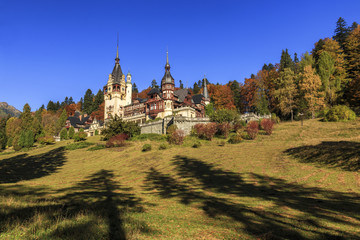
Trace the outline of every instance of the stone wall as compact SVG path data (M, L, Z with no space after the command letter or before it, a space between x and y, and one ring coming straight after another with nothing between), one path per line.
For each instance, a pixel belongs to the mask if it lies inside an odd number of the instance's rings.
M211 119L207 118L194 118L178 116L172 117L173 116L168 116L161 120L154 122L147 123L143 124L140 125L142 134L147 133L167 134L166 133L166 128L171 125L175 124L178 128L184 131L186 135L189 135L191 130L194 125L202 123L209 123Z
M240 116L240 120L242 120L248 123L248 122L253 121L259 121L261 119L267 118L271 118L271 115L258 115L254 113L247 113L245 114L241 114Z

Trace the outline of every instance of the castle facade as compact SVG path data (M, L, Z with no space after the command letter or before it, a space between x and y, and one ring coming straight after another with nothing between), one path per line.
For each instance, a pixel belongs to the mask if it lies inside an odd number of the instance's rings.
M109 74L107 83L104 87L105 112L104 116L106 121L110 119L116 115L127 121L133 121L140 124L144 123L148 120L158 119L162 119L168 116L181 116L191 118L200 118L205 117L205 107L210 101L206 84L208 80L204 77L203 94L194 95L187 89L179 89L175 87L175 83L170 71L168 52L165 67L165 72L161 82L160 88L154 88L147 94L147 98L140 98L132 99L132 77L130 73L125 76L122 71L119 61L119 57L118 48L115 60L115 65L111 74Z

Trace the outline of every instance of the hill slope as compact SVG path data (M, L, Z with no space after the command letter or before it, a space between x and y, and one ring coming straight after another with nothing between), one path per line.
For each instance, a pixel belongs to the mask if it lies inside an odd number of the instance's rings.
M231 239L357 239L360 234L360 154L359 120L345 123L326 123L309 119L302 128L298 122L278 124L272 136L261 135L254 141L245 141L239 144L219 146L217 138L210 142L201 140L202 147L193 149L191 137L183 146L174 146L165 150L157 150L161 142L131 142L125 148L88 151L89 147L70 151L73 141L65 141L26 152L14 153L0 155L0 239ZM147 152L140 151L144 143L151 143L153 151ZM88 142L99 143L99 137L88 138Z
M5 102L0 102L0 117L5 117L9 114L14 117L19 117L21 113L21 112L14 107Z

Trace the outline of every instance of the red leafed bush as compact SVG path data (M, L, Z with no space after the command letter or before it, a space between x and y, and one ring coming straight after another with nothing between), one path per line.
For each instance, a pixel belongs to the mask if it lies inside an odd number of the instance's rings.
M170 144L172 144L181 145L183 142L185 138L185 132L182 130L178 129L174 131L173 131L169 137L168 140Z
M217 124L215 123L210 123L206 124L197 124L194 126L194 130L197 136L197 137L209 140L213 140L212 139L217 131Z
M120 147L125 145L125 141L130 137L127 134L123 133L120 134L112 137L106 142L106 147L110 148L111 147Z
M252 121L247 124L246 131L250 139L255 139L257 135L259 130L259 126L258 122L254 121Z
M217 130L218 134L224 136L226 138L228 137L231 127L229 123L227 122L223 122L225 123L218 123L217 126Z
M270 119L262 119L261 124L262 127L265 131L267 135L271 135L272 133L273 128L274 124L274 122Z

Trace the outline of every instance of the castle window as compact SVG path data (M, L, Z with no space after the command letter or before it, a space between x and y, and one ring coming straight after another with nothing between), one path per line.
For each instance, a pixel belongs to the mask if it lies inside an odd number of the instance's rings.
M154 105L154 109L156 109L156 102Z
M108 90L111 91L111 87L110 86Z

